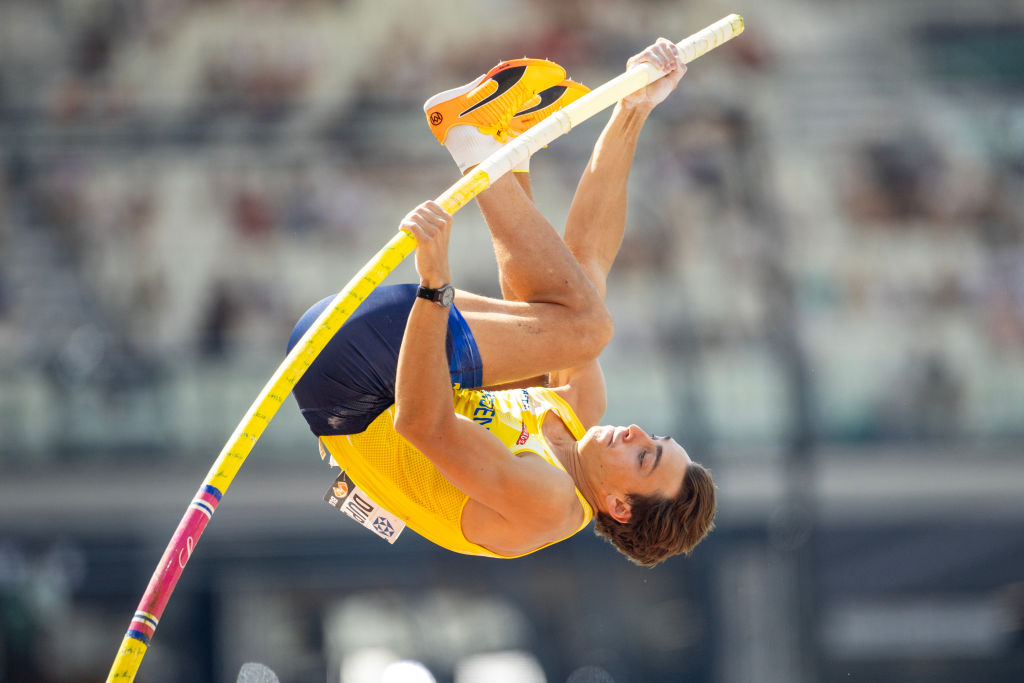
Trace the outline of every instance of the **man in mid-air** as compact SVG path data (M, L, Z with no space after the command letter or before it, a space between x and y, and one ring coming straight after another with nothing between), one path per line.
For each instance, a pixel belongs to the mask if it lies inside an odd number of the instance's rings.
M686 69L674 44L662 38L626 63L651 62L666 75L619 102L599 138L575 194L562 237L534 206L526 168L498 179L476 198L493 238L503 299L488 298L453 288L447 259L451 217L434 202L423 203L404 218L399 227L415 236L419 285L379 286L332 339L293 390L302 413L322 446L342 469L345 496L327 498L390 541L406 526L439 545L459 553L505 558L518 557L571 537L596 517L596 531L637 564L652 566L672 555L689 552L713 527L715 488L710 475L673 438L649 434L637 426L598 426L606 405L606 388L597 358L612 336L612 321L604 303L607 277L622 240L626 215L627 180L640 131L652 110L674 90ZM428 125L465 173L506 142L586 92L585 87L566 79L564 68L545 60L522 59L502 63L470 83L432 97L425 105ZM330 301L330 296L306 312L293 331L293 346Z

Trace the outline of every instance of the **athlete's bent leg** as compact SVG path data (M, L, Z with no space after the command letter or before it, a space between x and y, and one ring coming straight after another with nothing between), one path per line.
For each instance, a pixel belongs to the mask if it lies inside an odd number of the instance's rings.
M472 331L482 362L482 382L485 387L517 382L588 362L596 358L611 339L613 331L611 316L595 292L590 296L591 306L569 307L559 303L507 301L485 297L458 290L455 301Z

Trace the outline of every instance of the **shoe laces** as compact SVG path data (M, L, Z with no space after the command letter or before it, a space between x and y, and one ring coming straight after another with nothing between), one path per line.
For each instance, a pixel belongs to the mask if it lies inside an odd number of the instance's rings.
M500 142L504 143L513 138L516 137L516 133L511 130L510 125L511 121L514 116L521 108L524 103L534 96L532 94L524 100L518 102L518 98L506 98L502 108L497 118L497 123L490 126L478 126L478 130L483 133L491 135Z

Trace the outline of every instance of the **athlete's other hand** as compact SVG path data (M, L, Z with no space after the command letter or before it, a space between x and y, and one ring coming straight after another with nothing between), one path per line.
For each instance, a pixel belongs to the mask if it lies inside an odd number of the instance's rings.
M451 215L446 212L435 201L428 201L421 204L405 216L399 227L412 234L417 242L415 264L423 286L437 288L450 282L450 275L448 259L448 246L452 219Z
M621 103L630 108L652 108L664 100L676 87L688 68L683 62L677 45L668 39L659 38L656 42L627 61L627 70L642 62L649 62L660 70L666 72L664 76L638 91L624 98Z

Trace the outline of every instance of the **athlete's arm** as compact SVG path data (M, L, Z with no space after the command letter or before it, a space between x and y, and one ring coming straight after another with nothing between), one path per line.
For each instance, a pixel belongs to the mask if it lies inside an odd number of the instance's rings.
M602 296L606 295L607 276L621 245L626 220L627 182L640 132L650 112L674 90L686 70L675 45L666 39L659 40L627 61L627 69L640 62L650 62L667 71L666 75L654 83L620 101L598 140L577 188L566 224L565 241ZM549 378L550 386L571 405L585 427L598 423L606 408L606 389L599 363L595 360L580 366L551 373Z
M417 297L411 309L399 353L396 382L396 427L403 426L410 430L415 427L443 420L454 411L446 360L445 343L449 310L439 304ZM421 286L432 288L439 288L451 282L447 255L452 217L434 202L425 202L404 217L400 227L413 235L418 243L415 258Z
M445 347L449 309L418 297L412 307L400 349L396 383L395 430L427 457L449 481L475 501L493 510L506 521L547 528L574 512L575 498L571 479L538 458L517 457L486 429L455 412ZM417 238L416 266L424 287L438 288L450 280L447 253L451 217L433 202L427 202L409 214L401 225Z
M640 132L650 112L673 91L686 70L675 44L665 39L659 40L627 61L627 68L641 62L650 62L666 71L666 75L645 88L619 102L598 140L575 193L566 224L565 241L601 294L605 294L607 276L621 245L626 218L627 182Z

